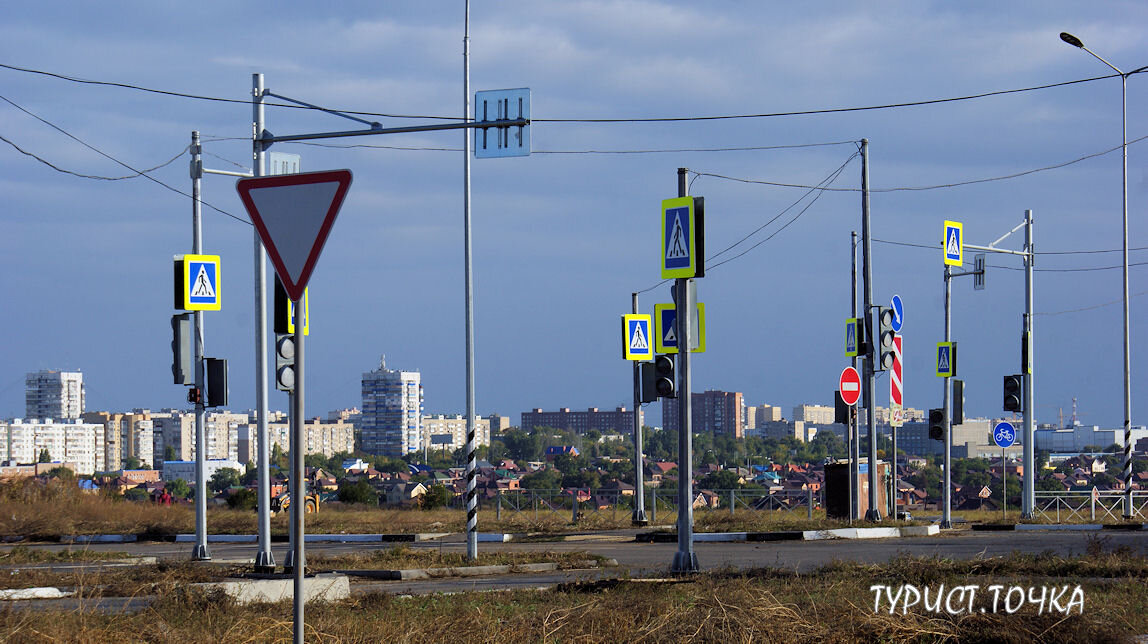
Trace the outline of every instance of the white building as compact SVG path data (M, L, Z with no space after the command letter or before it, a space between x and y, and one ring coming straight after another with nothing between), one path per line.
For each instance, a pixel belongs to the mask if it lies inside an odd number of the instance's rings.
M35 419L52 419L77 420L83 415L85 403L85 393L82 373L50 370L43 370L26 374L26 418Z
M351 454L354 450L355 427L348 423L322 423L317 420L304 423L304 455L321 454L328 458L337 453ZM242 463L258 461L258 431L257 424L239 424L236 431L237 460ZM289 425L285 423L268 423L268 433L269 455L272 451L277 444L282 452L287 453L291 450Z
M369 453L397 457L422 450L424 441L421 421L423 412L423 389L421 383L421 374L417 371L402 371L386 369L384 356L378 370L364 373L362 377L362 421L361 430L363 450Z
M166 482L182 479L186 482L194 484L196 480L196 461L164 461L162 465L162 478ZM212 459L205 462L205 475L208 481L218 470L226 468L234 469L242 474L245 470L244 466L233 460Z
M5 425L0 425L3 429L3 443L0 447L3 451L3 461L23 464L37 463L42 452L46 449L51 462L70 462L75 464L77 474L87 475L106 470L105 451L105 428L103 424L85 423L74 421L55 422L51 419L40 420L32 419L16 419Z
M426 415L422 417L423 433L426 441L425 447L431 450L442 450L453 451L466 446L467 424L465 415ZM477 446L486 446L490 445L491 425L491 419L475 416L475 437Z

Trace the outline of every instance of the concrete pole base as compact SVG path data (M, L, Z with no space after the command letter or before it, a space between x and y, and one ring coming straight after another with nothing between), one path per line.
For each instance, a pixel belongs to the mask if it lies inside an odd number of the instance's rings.
M261 551L257 553L254 565L254 572L259 573L274 573L276 567L273 553L270 551Z
M632 526L644 527L650 524L645 514L644 510L635 510L632 514Z
M882 518L880 512L875 509L870 509L866 511L865 520L872 522L881 522Z
M208 551L206 544L202 544L195 547L192 558L193 561L210 561L211 557Z
M677 551L671 569L671 573L675 574L694 573L699 572L699 566L695 552Z

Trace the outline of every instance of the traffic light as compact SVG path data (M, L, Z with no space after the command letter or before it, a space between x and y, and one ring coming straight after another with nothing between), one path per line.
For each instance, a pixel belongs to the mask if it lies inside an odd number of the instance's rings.
M646 403L652 402L660 398L676 398L675 388L675 364L673 356L667 355L655 355L653 362L644 362L640 364L641 382L641 402Z
M171 317L172 335L171 347L173 354L172 371L174 384L186 385L194 383L191 314L178 314Z
M952 383L951 425L958 425L963 424L964 420L963 407L965 401L963 389L963 380L953 378Z
M275 354L276 358L276 388L282 391L295 391L295 345L293 335L279 334L276 338Z
M1003 387L1003 410L1008 411L1019 412L1023 411L1022 389L1023 387L1023 375L1019 374L1004 376Z
M943 441L945 438L944 415L943 409L929 409L929 435L930 439Z
M878 317L879 323L879 331L877 336L879 356L878 363L878 370L887 370L892 368L894 360L894 338L895 334L892 327L894 319L894 313L892 308L886 307L879 307Z
M229 395L227 359L205 358L206 392L205 407L227 407Z

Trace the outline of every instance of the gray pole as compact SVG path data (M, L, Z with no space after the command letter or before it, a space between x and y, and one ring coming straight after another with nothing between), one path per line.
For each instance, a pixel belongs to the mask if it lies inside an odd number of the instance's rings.
M471 132L464 128L464 246L466 389L467 425L466 499L467 513L467 560L476 561L478 557L477 546L478 537L477 528L476 466L475 391L472 262L471 213ZM464 121L469 121L471 109L470 99L469 36L469 0L465 3L465 19L463 49L464 65Z
M265 268L265 251L257 232L255 232L255 354L257 457L258 549L254 567L256 572L274 572L275 562L270 543L270 496L268 431L267 372L266 308L264 294L266 277ZM265 128L264 97L264 75L256 73L252 78L253 108L253 177L263 176L265 149L258 139Z
M1034 311L1034 283L1033 279L1035 256L1033 244L1033 221L1032 210L1025 210L1025 251L1026 309L1024 320L1024 336L1027 340L1027 351L1022 369L1024 376L1024 427L1022 497L1022 519L1030 519L1034 517L1035 505L1035 449L1034 362L1034 337L1033 333Z
M866 327L866 355L864 363L865 401L869 439L868 471L869 489L869 502L865 520L877 522L882 521L878 503L879 471L877 461L877 441L875 417L875 366L877 343L872 331L878 326L872 323L872 278L868 149L868 139L862 139L861 153L862 163L862 221L864 304L864 323Z
M679 436L678 465L678 550L675 555L671 569L672 573L685 573L696 572L700 569L693 547L692 468L692 403L690 369L690 316L694 315L689 295L692 285L692 279L678 277L675 281L677 352L680 384L678 388ZM678 197L688 197L687 168L678 168Z
M204 340L203 311L194 311L194 337L193 342L195 381L194 386L199 395L195 405L196 477L196 542L192 559L199 561L207 561L211 559L207 546L206 523L206 462L205 415ZM193 254L202 254L201 200L200 195L202 175L202 163L199 131L192 131L191 152L193 156L192 172L193 232Z
M1127 168L1127 112L1126 89L1127 75L1121 72L1122 86L1122 193L1123 197L1122 208L1123 241L1122 246L1123 259L1122 266L1124 355L1123 357L1124 413L1124 468L1123 475L1125 488L1124 509L1124 519L1131 519L1135 513L1133 503L1132 480L1131 392L1130 377L1130 315L1129 311L1128 212Z
M304 546L305 538L304 518L306 507L306 485L304 467L304 439L303 432L304 406L304 309L302 301L295 301L294 305L295 317L295 378L294 401L291 438L291 485L292 489L291 522L294 527L293 560L293 573L294 643L300 644L304 643L304 614L305 594L304 590L305 558Z
M850 455L850 522L860 519L859 512L859 474L860 440L858 420L855 406L849 406ZM857 231L851 231L851 262L852 268L851 291L851 317L857 318L857 270L856 261ZM858 357L854 356L851 361L851 366L856 370Z
M640 362L633 361L634 417L633 425L635 456L635 507L632 518L632 524L638 526L644 526L649 524L645 513L644 490L642 423L641 418L641 387ZM632 311L635 315L639 312L638 293L632 293Z
M951 514L951 472L952 466L951 449L952 441L951 432L952 428L951 419L951 385L949 377L945 377L943 394L944 456L943 463L944 469L942 486L943 510L941 528L948 529L952 527ZM944 306L944 342L950 342L951 334L951 267L946 264L944 270L945 301ZM950 362L954 359L954 355L950 352Z

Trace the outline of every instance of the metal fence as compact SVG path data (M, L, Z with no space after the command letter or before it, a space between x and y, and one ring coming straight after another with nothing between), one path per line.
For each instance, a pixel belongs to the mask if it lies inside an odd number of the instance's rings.
M550 514L567 515L573 521L593 516L608 517L612 520L624 519L632 514L636 500L632 491L582 489L578 490L544 490L520 489L500 491L493 495L480 495L478 505L481 510L493 510L498 520L511 515L533 515L534 520ZM759 490L732 489L728 490L694 490L693 506L696 512L727 512L732 516L738 511L771 511L783 513L803 512L810 518L814 509L823 507L823 492L807 490ZM646 513L650 523L657 522L660 513L663 521L676 518L678 507L677 490L649 488L645 496ZM450 507L463 508L459 497L450 502Z
M1109 491L1092 493L1087 491L1071 492L1035 491L1035 517L1058 523L1064 522L1097 521L1123 521L1125 493L1118 491ZM1148 518L1148 491L1134 491L1132 493L1133 506L1132 515L1141 519Z

